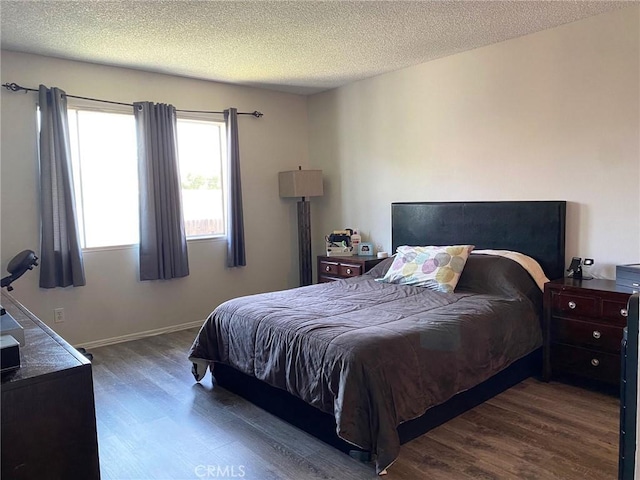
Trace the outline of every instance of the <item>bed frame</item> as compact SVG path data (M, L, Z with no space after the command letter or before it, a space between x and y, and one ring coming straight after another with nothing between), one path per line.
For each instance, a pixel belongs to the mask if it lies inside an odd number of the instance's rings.
M562 278L565 267L565 231L566 201L509 201L505 202L429 202L392 204L392 238L393 252L399 245L434 245L473 244L478 249L498 249L518 251L527 254L539 262L550 279ZM311 406L285 391L271 386L221 363L216 363L214 368L216 383L335 447L357 458L368 460L368 453L357 449L337 436L334 417ZM541 349L538 349L477 386L456 395L446 402L431 408L421 417L401 424L398 428L401 443L405 443L472 408L529 377L540 375L542 362Z

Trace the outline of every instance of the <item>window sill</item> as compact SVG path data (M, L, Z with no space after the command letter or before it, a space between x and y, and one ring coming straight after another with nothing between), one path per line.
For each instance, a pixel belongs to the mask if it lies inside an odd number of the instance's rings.
M215 235L205 236L193 237L187 238L187 243L198 243L208 241L213 241L215 242L222 241L226 240L226 235L222 234L224 235Z
M131 244L127 245L121 245L109 246L95 247L83 248L82 251L84 253L90 253L107 251L130 250L138 247L138 244Z
M84 253L92 253L96 252L109 251L130 250L138 248L138 244L130 244L128 245L119 245L109 246L95 247L83 248L82 251ZM199 243L206 242L210 241L215 243L226 240L226 235L213 235L211 236L207 236L195 237L187 238L187 243Z

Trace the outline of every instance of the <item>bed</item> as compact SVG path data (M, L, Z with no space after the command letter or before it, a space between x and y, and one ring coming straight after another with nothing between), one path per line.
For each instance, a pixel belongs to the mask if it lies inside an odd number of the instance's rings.
M495 250L519 252L535 260L549 279L562 277L564 266L565 201L537 202L462 202L392 203L392 242L394 250L403 245L474 245L476 250L492 250L491 254L469 254L454 293L437 292L430 289L380 281L386 277L395 259L388 259L363 276L284 291L235 298L217 307L203 325L189 353L197 380L210 368L216 383L241 395L341 449L374 457L377 473L384 473L399 455L400 445L539 371L540 364L542 292L532 277L517 261L496 254Z

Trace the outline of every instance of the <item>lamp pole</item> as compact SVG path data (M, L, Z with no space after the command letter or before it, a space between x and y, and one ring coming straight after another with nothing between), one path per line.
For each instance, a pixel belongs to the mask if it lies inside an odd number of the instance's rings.
M301 286L312 285L312 266L311 243L310 203L305 197L301 197L301 200L297 202L298 222L299 265L300 281Z

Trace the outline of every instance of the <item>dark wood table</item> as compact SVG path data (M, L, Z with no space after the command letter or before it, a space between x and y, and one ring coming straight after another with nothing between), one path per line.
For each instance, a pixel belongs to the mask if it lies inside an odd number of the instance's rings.
M13 318L23 326L26 346L20 348L21 368L1 375L1 475L3 479L100 479L94 397L91 364L88 360L12 297L4 292L1 297L2 305Z
M378 258L374 255L370 256L353 255L351 256L331 256L319 255L317 259L318 284L352 277L361 275L367 272L376 265L385 259L383 258Z
M544 293L544 354L543 379L547 381L558 373L609 384L616 388L620 386L621 346L623 330L627 323L627 303L631 294L622 290L613 280L594 279L590 280L577 280L565 278L546 283Z

